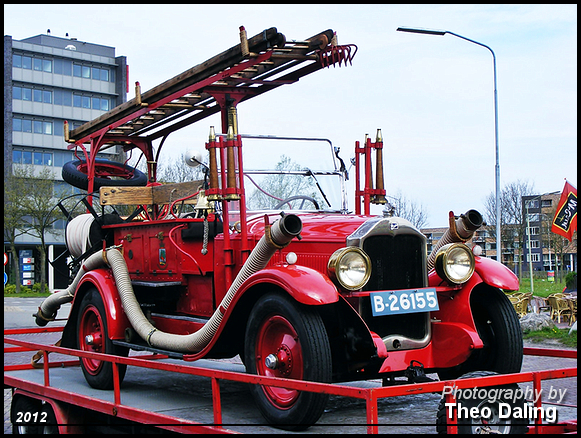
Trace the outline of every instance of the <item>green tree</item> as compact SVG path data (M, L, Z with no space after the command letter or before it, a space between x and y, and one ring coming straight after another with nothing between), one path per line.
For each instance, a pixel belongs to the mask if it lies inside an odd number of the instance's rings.
M23 195L27 191L28 185L24 179L15 177L13 174L8 174L5 179L4 198L4 240L8 243L12 256L12 265L10 269L12 273L11 277L15 278L16 292L20 293L20 275L19 258L16 250L15 243L16 239L26 232L21 228L25 214L24 205L20 202Z
M54 173L47 167L36 173L34 166L15 166L12 173L7 180L7 189L5 193L6 204L5 209L5 236L8 235L13 255L16 278L17 292L19 292L20 269L14 243L16 236L26 234L39 239L40 243L38 247L40 259L38 263L41 290L45 290L46 284L46 244L45 237L46 233L57 234L52 225L60 218L60 211L54 208L58 200L55 201L53 194Z

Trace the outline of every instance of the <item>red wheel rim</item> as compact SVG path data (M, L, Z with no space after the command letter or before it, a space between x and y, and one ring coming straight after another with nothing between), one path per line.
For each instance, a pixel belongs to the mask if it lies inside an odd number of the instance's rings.
M90 305L85 308L82 316L79 331L79 341L81 350L91 352L104 353L103 321L102 320L98 310L95 306ZM100 370L103 365L102 361L95 359L81 358L86 371L95 376Z
M298 335L290 322L282 316L276 315L266 319L258 331L256 345L256 360L257 374L266 376L299 379L303 379L303 354ZM280 408L288 408L292 406L300 395L300 391L276 387L262 386L263 390L272 403ZM271 369L266 365L265 360L270 354L277 357L277 365L275 369Z
M94 177L96 178L109 179L114 178L119 179L123 179L127 180L133 178L133 172L129 170L122 168L117 165L109 165L106 163L95 163L94 168ZM83 162L76 168L81 172L86 175L88 174L88 167L86 162Z

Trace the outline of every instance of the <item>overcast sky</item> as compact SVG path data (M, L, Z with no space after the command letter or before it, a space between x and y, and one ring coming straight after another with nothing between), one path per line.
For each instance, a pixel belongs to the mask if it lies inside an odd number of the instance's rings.
M337 4L249 5L56 5L4 4L4 34L19 40L51 31L52 36L64 37L66 33L78 40L115 47L117 55L126 55L130 69L130 83L141 82L143 92L239 43L239 27L244 25L250 37L274 26L290 40L303 40L329 28L337 32L339 44L355 44L359 48L352 66L325 69L246 102L237 108L240 133L329 138L347 159L353 156L354 143L381 128L384 136L384 172L388 195L403 194L407 199L422 205L428 213L428 227L447 227L448 210L460 214L474 208L484 213L484 199L495 191L495 158L493 60L488 49L451 35L435 36L396 32L398 26L446 30L487 45L496 53L501 186L521 180L533 184L537 194L563 190L565 178L577 187L577 5L341 5ZM221 126L217 115L189 127L188 138L203 147L211 125ZM168 144L163 148L178 155L192 145ZM128 99L135 97L131 86Z

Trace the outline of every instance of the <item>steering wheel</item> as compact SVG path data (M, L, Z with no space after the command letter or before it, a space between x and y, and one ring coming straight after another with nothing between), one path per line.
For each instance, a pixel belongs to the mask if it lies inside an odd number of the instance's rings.
M299 210L303 208L305 201L311 202L314 206L316 210L320 209L318 202L313 198L308 196L302 195L296 195L288 198L278 203L274 208L274 209L278 209L285 205L285 204L289 204L290 206L290 202L296 200L301 199L303 200L299 206Z

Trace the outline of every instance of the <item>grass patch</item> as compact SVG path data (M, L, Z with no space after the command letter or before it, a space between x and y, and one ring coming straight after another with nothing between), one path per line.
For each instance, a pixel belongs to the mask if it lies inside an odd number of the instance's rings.
M526 340L530 340L533 342L541 342L549 340L556 340L565 346L577 348L577 331L573 331L569 336L569 328L564 329L560 329L555 327L556 328L544 328L541 330L528 332L523 334L523 338Z
M44 293L28 291L29 292L13 293L4 293L4 297L27 298L28 297L47 297L51 295L50 293Z
M4 297L46 297L52 295L47 287L45 287L45 291L41 292L40 284L36 284L31 288L24 286L20 286L20 292L16 294L16 286L13 284L8 284L4 286Z
M533 285L534 285L532 289L530 279L521 279L520 284L519 292L530 293L534 287L533 295L545 298L550 295L554 293L558 293L562 292L566 285L565 282L550 282L545 279L535 279Z

